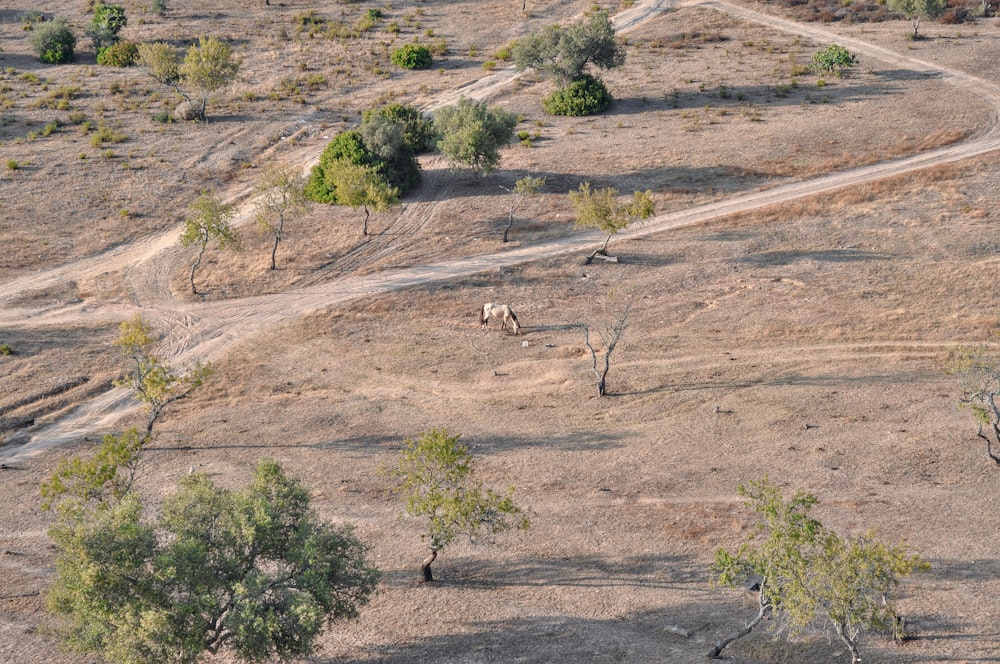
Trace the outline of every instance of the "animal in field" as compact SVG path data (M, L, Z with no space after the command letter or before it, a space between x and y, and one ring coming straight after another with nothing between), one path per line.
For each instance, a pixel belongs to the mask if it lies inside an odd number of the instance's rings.
M480 318L483 330L488 330L489 319L502 319L502 330L506 329L508 323L510 323L514 334L519 334L520 325L516 315L509 305L505 304L487 303L483 305Z

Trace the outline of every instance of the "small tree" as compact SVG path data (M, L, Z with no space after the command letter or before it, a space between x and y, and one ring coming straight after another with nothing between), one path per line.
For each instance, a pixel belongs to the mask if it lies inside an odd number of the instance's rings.
M416 440L408 440L396 468L390 471L397 481L396 490L406 499L406 511L410 516L426 518L426 530L420 537L429 541L430 555L422 563L421 569L423 582L433 582L431 566L439 551L463 534L473 541L481 532L490 535L513 528L526 529L530 526L528 516L513 501L513 488L502 494L484 488L474 477L473 459L468 447L459 442L459 436L449 436L444 429L433 429L422 433Z
M40 61L49 64L63 64L72 62L75 51L76 39L64 18L56 18L53 20L33 25L31 39L31 43Z
M844 47L835 44L829 46L825 49L814 54L811 64L811 68L817 73L835 73L839 78L842 74L843 70L851 67L856 63L856 59L854 55Z
M374 167L354 164L343 159L329 164L325 170L327 184L335 193L335 204L349 206L353 208L363 207L365 214L363 226L363 235L368 236L368 224L371 211L378 212L386 211L398 202L398 190L390 185L379 175Z
M629 325L631 310L634 303L634 297L617 297L613 294L609 294L604 304L608 318L600 324L586 322L579 324L583 332L585 346L591 355L591 367L597 381L598 397L606 396L606 381L610 368L611 357L616 349ZM597 333L605 347L601 353L594 347L591 338L591 327L597 328Z
M216 37L201 37L198 44L189 47L182 62L176 49L165 43L139 44L139 60L151 77L163 84L171 87L187 101L185 113L178 113L186 118L188 109L194 119L207 120L205 112L209 95L234 80L241 65L241 60L234 56L230 47ZM202 96L196 103L181 85L192 88Z
M987 455L995 464L1000 465L1000 456L991 449L994 443L1000 444L1000 394L1000 355L994 345L983 344L975 346L957 348L950 353L948 360L948 371L959 380L961 391L958 407L970 410L977 424L977 436L985 442ZM989 427L990 433L984 433L984 427Z
M189 280L192 294L197 294L194 278L208 244L211 240L216 240L220 249L238 249L240 242L238 234L231 224L234 212L231 205L221 203L211 190L203 190L191 207L193 215L187 219L179 242L184 248L196 244L199 249L197 257L191 268Z
M375 588L380 573L367 561L367 547L354 536L351 526L335 526L322 522L310 507L308 490L299 482L286 476L277 462L261 461L249 486L235 490L217 488L203 472L185 477L178 492L165 499L160 517L146 518L141 498L134 490L90 510L62 510L49 532L57 547L56 574L47 594L47 608L62 619L58 632L71 648L123 664L195 664L206 653L228 652L244 661L284 660L311 654L324 625L337 618L355 618Z
M276 253L278 245L284 234L286 221L305 214L308 210L308 200L305 194L306 179L296 167L276 165L272 164L266 168L255 189L257 196L255 216L261 233L273 237L273 242L270 257L270 270L276 270Z
M120 5L106 4L96 4L94 8L94 12L90 25L87 30L87 34L91 39L99 57L103 50L119 41L119 33L127 24L127 19L124 7Z
M457 104L437 109L434 120L435 129L441 137L436 146L454 165L468 166L476 175L483 175L495 169L500 161L499 149L510 142L517 120L516 116L496 107L488 108L486 103L461 97Z
M650 191L642 192L634 192L631 202L623 203L618 200L618 191L610 187L592 192L589 182L583 182L577 191L568 193L576 211L576 224L581 227L598 229L608 234L601 248L594 251L587 260L588 265L598 254L606 256L608 243L613 236L635 222L652 217L655 212L655 205Z
M929 566L903 545L889 546L877 542L871 532L857 537L842 539L808 514L817 501L815 496L798 490L787 502L779 490L766 479L739 486L739 493L759 516L754 539L744 544L733 554L722 548L717 551L713 572L716 582L725 585L738 585L752 578L757 580L759 610L755 619L736 632L720 640L707 655L715 659L729 643L748 634L770 611L793 631L802 630L818 617L824 617L849 649L852 664L860 662L858 639L866 631L891 628L901 637L902 621L890 600L890 594L906 575Z
M545 184L545 179L531 176L527 176L516 181L514 187L510 188L500 185L500 187L512 194L510 202L508 221L504 229L502 237L502 242L508 242L508 234L513 224L515 211L524 202L527 197L537 195L540 190Z
M138 314L131 319L121 323L118 338L113 342L128 363L128 367L121 378L115 381L116 386L129 388L134 391L136 399L140 401L148 411L144 443L151 439L153 427L165 408L175 402L188 397L196 388L200 387L212 371L208 365L197 365L185 374L180 374L155 355L152 349L158 343L151 326Z
M902 13L906 18L910 19L913 27L912 39L919 39L918 29L921 18L934 19L942 15L947 7L947 0L888 0L888 5L891 10Z

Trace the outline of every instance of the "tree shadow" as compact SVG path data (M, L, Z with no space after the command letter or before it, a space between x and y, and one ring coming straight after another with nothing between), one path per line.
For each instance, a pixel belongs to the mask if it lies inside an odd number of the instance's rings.
M735 259L739 262L744 263L757 267L788 265L796 261L809 260L836 263L844 263L866 261L885 261L890 259L886 255L868 251L848 248L837 249L803 250L788 250L761 252Z

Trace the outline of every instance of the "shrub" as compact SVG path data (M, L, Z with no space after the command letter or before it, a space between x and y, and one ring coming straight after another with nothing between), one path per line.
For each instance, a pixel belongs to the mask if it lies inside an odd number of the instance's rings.
M412 106L396 103L391 103L376 109L369 109L364 112L362 118L362 124L370 123L377 117L382 117L400 123L402 127L402 137L404 141L414 154L424 153L433 149L436 138L432 120Z
M326 180L326 171L330 164L336 161L341 160L354 164L361 164L366 165L371 162L371 158L363 142L361 134L358 130L347 130L334 137L323 151L317 164L313 167L305 191L306 197L314 201L322 203L333 203L335 198L334 192L328 186Z
M395 50L391 54L392 61L398 66L405 69L426 69L431 67L432 63L432 56L427 47L416 44L407 44Z
M166 0L152 0L151 5L151 9L154 14L158 16L163 16L167 12L168 8Z
M124 40L114 44L104 47L98 51L97 58L97 63L103 66L118 67L128 67L134 65L138 60L139 55L137 43L128 40Z
M2 344L0 347L0 355L12 355L14 351L10 345L6 344Z
M585 75L573 81L568 85L553 92L542 101L542 107L548 113L553 115L576 116L584 116L597 114L606 110L613 103L613 98L601 80L589 75Z
M814 54L811 64L811 68L818 74L827 73L833 73L837 76L840 77L844 69L852 67L856 61L856 57L844 47L834 44L829 46L825 49Z
M61 18L56 19L41 24L33 30L31 41L39 60L44 63L53 64L69 63L73 60L76 38L68 27L65 20Z
M91 24L87 30L88 36L92 39L95 49L99 52L103 49L119 41L118 34L127 24L127 20L124 9L121 5L97 4L94 8L94 12Z

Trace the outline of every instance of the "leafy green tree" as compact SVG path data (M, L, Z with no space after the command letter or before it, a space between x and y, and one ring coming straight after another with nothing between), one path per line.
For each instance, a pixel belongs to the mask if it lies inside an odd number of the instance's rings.
M180 237L180 242L183 247L197 245L199 249L198 255L191 269L189 280L192 293L197 294L194 278L208 244L215 239L220 249L239 249L240 240L237 232L231 224L234 213L233 207L218 200L214 192L210 190L203 190L191 207L193 213L185 222L184 229Z
M481 532L490 535L513 528L525 529L529 528L529 519L522 509L514 503L512 488L503 494L485 488L475 478L472 454L466 445L459 443L460 436L449 436L445 429L433 429L422 433L416 440L408 439L396 468L390 471L397 483L396 490L405 498L407 514L425 519L426 529L421 538L429 541L430 554L420 566L424 583L433 581L431 566L439 551L462 535L473 541Z
M555 90L542 100L542 108L546 113L573 117L593 115L603 112L612 104L613 98L602 81L588 74L584 75L562 87Z
M631 202L625 203L618 201L618 191L611 187L592 191L589 182L583 182L577 191L568 193L576 211L576 224L581 227L598 229L608 234L602 247L598 249L587 259L588 264L599 254L606 257L609 242L612 237L635 222L650 218L656 213L651 191L642 192L634 191Z
M255 214L261 233L273 237L273 242L270 257L270 270L276 270L276 252L280 241L284 235L286 221L305 214L309 207L308 200L305 193L306 179L296 167L272 164L266 168L255 188L257 196Z
M498 108L488 108L485 102L477 101L462 96L457 104L440 108L435 114L434 127L441 137L436 146L453 164L467 166L477 175L488 173L496 168L500 161L499 149L510 142L517 119L515 115Z
M919 39L918 29L921 18L934 19L942 15L947 7L947 0L888 0L888 5L891 10L902 13L906 18L910 19L913 27L912 39Z
M377 172L387 183L401 191L411 191L419 185L421 179L420 168L415 156L417 150L409 141L406 121L386 114L374 114L363 120L359 128L369 161L366 165L373 166Z
M560 88L579 78L585 73L588 64L603 69L617 68L625 63L625 50L617 42L614 27L607 11L601 10L593 13L564 28L557 25L551 25L515 41L513 48L514 63L518 70L533 68L555 79Z
M733 553L723 549L717 550L713 572L716 582L725 585L736 585L757 579L759 609L757 617L741 629L719 641L707 655L715 659L729 643L750 633L770 612L795 632L804 629L819 617L825 618L848 648L853 664L861 661L858 646L859 637L868 630L892 629L901 636L902 620L891 603L890 596L903 577L929 566L904 545L888 546L876 541L872 532L860 536L842 539L809 514L817 497L799 490L786 502L777 488L766 479L739 486L739 493L759 516L755 536Z
M376 109L365 110L362 116L362 126L372 123L374 119L379 117L394 121L401 125L403 140L416 155L433 149L436 138L432 118L423 113L413 106L396 103L390 103Z
M298 481L287 477L276 461L261 461L249 486L234 490L217 488L204 472L185 477L178 491L165 500L159 517L146 516L141 496L133 490L90 510L63 510L49 532L57 548L56 574L46 596L48 608L62 620L58 632L71 648L122 664L194 664L206 653L226 653L245 661L285 660L313 653L324 626L336 618L355 618L376 587L380 573L367 560L367 547L354 535L352 527L323 523L310 506L308 490Z
M136 399L140 401L148 411L144 443L151 438L154 425L166 407L189 396L194 390L201 386L211 373L210 366L199 364L183 375L179 373L155 355L153 349L158 341L151 325L144 320L141 315L136 314L132 319L122 322L119 329L119 335L113 343L127 362L127 368L122 377L115 381L116 386L128 388L134 391Z
M30 41L40 61L49 64L63 64L72 62L75 52L76 39L64 18L56 18L52 20L33 25Z
M99 57L103 50L119 41L119 33L127 24L127 19L124 7L120 5L108 4L96 4L94 8L93 16L90 24L87 29L87 34L91 39Z
M78 515L88 508L105 507L120 499L131 491L140 467L140 452L147 438L134 428L129 428L120 435L108 434L92 456L85 458L76 456L60 460L53 475L41 485L41 494L43 499L42 508L48 510L57 505L66 516Z
M811 64L811 68L818 73L835 73L838 77L842 75L843 70L851 67L856 63L856 59L854 55L844 47L834 44L829 46L825 49L814 54Z
M431 67L433 59L429 49L425 46L411 43L402 46L392 51L390 55L393 62L401 68L414 70L421 69L427 69Z
M171 87L187 101L194 118L206 121L206 108L209 95L233 81L241 67L241 60L233 54L230 46L216 37L201 37L197 45L190 46L182 59L172 46L161 42L139 45L139 60L150 76L161 83ZM202 96L196 103L183 87L191 87Z
M959 407L970 411L977 424L977 436L985 442L987 455L995 464L1000 465L1000 456L991 449L994 443L1000 444L1000 361L1000 355L993 344L979 344L981 345L959 347L951 352L948 359L948 372L956 377L960 383L961 393ZM983 432L988 426L990 434Z
M326 170L327 185L335 192L336 204L349 206L354 208L363 207L365 214L363 226L363 235L367 237L370 212L382 212L389 209L398 202L398 190L387 183L378 173L374 167L354 164L343 159L329 164Z
M515 212L520 205L529 197L535 196L545 184L545 179L531 176L527 176L516 181L513 188L508 188L502 185L499 186L512 194L509 210L508 222L504 229L502 237L502 242L508 242L508 234L513 225Z

